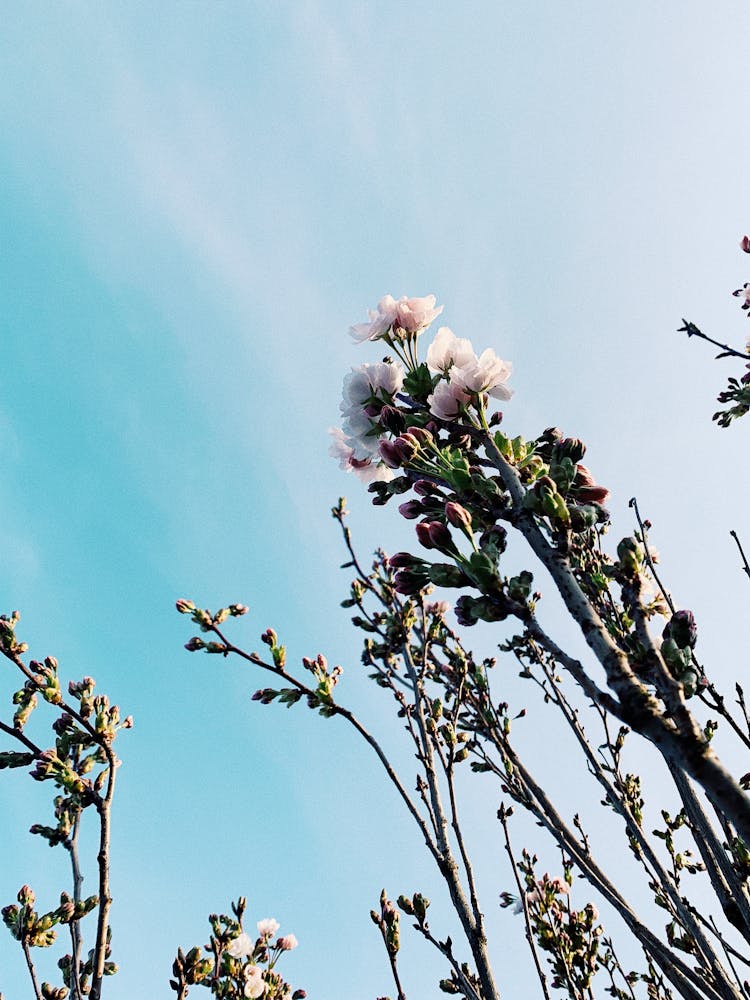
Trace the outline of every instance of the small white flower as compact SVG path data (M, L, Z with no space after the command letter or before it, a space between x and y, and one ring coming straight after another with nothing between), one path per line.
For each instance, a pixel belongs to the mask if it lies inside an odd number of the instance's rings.
M350 326L350 334L356 342L373 341L384 338L394 327L409 334L417 334L431 323L443 310L443 306L435 308L436 299L434 295L423 297L402 297L397 301L390 295L386 295L379 302L376 310L368 310L369 322Z
M246 932L242 932L239 936L231 941L226 949L227 953L234 958L240 959L249 956L254 950L254 942Z
M365 364L355 367L344 377L341 407L343 437L357 459L365 459L377 455L379 434L371 433L376 426L375 416L383 402L390 402L403 385L404 369L399 363L378 362Z
M265 993L267 984L262 977L262 970L258 967L254 965L249 965L244 972L245 981L244 990L244 996L256 1000Z
M275 935L279 928L279 923L273 918L265 918L257 922L258 935L262 938L269 938Z
M457 338L449 327L440 327L437 332L435 339L428 349L427 356L427 365L432 370L446 372L454 365L458 367L465 367L477 363L477 359L471 343L468 339Z
M488 348L474 363L464 367L453 366L450 371L450 380L470 393L477 393L487 392L496 399L509 400L513 394L511 389L504 384L512 374L513 368L512 364L499 358L492 349Z
M397 303L391 295L386 295L379 302L376 310L368 310L369 323L356 324L350 328L350 334L356 342L379 339L389 332L396 318Z

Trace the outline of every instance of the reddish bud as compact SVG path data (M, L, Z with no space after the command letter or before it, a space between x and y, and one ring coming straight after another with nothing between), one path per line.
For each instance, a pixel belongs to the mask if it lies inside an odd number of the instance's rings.
M422 479L416 481L413 486L414 492L421 496L439 495L441 489L435 484L427 480Z
M410 500L400 505L398 509L402 516L407 519L415 519L424 513L423 508L420 502L416 500Z
M410 567L416 563L421 563L422 560L406 552L399 552L389 557L388 562L389 567L393 569L398 569Z
M441 522L437 521L429 522L429 537L435 547L444 549L447 548L453 548L453 543L451 535L447 527Z
M470 513L461 505L452 501L445 504L445 514L447 519L450 524L464 531L471 531L472 519Z
M430 535L430 522L426 521L423 521L418 523L415 527L416 534L419 541L422 546L428 549L434 548L434 545Z
M378 445L378 452L383 463L389 468L394 470L400 468L402 461L401 454L392 441L385 440L381 440Z
M427 429L418 427L409 427L407 433L416 439L419 445L426 446L433 444L434 442L433 436Z
M577 491L576 498L585 503L595 503L601 505L605 503L610 494L609 490L602 486L583 487Z

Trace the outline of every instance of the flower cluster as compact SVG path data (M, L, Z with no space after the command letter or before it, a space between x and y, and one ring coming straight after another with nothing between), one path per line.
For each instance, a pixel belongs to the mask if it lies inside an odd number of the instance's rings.
M243 998L271 1000L304 1000L306 993L303 989L293 990L284 980L275 967L282 953L293 950L298 943L294 933L272 939L277 935L280 924L273 918L263 918L256 923L258 938L254 938L242 928L246 901L243 896L232 907L232 915L211 915L212 937L207 946L213 957L203 955L201 949L196 947L186 953L179 949L173 968L174 977L170 984L180 998L185 997L191 985L201 985L209 988L214 995L229 1000L239 1000Z
M447 327L441 327L427 351L426 362L419 362L416 343L419 336L444 309L435 305L435 296L395 299L389 295L381 299L376 310L370 311L368 323L353 326L350 331L356 342L383 341L394 350L400 360L387 359L354 367L344 380L340 427L331 428L331 454L345 471L353 472L364 482L390 482L395 467L386 447L391 438L403 433L409 415L418 423L433 418L446 423L474 412L479 423L485 420L484 411L489 397L507 401L513 394L507 384L513 366L500 358L489 348L478 357L469 340L459 338Z
M474 352L470 341L456 337L448 327L441 327L428 351L427 364L430 369L440 372L445 378L437 383L434 392L427 398L431 414L443 420L452 420L464 412L484 393L497 399L507 401L512 397L512 391L506 384L512 372L512 364L499 358L492 349L486 349L478 358Z

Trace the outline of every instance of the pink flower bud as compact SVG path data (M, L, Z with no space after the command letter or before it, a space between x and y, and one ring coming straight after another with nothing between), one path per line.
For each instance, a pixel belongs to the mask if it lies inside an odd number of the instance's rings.
M438 495L440 492L440 488L435 484L427 480L422 479L415 482L413 488L415 493L421 496Z
M433 435L426 428L416 427L411 427L407 429L407 434L415 438L418 444L422 446L428 446L434 443Z
M193 602L188 600L180 599L176 601L176 609L179 613L186 614L191 613L195 610L195 606Z
M19 904L32 906L35 900L35 894L29 885L23 885L19 891L17 897Z
M397 569L410 567L414 564L422 561L407 552L399 552L389 557L388 562L389 567L393 569Z
M419 449L419 442L411 433L405 433L394 440L393 444L403 462L409 462L415 455Z
M589 503L604 504L610 495L610 491L606 488L602 486L592 486L590 487L584 487L578 490L577 498L585 503Z
M378 449L380 457L385 466L390 469L399 469L402 463L402 457L400 451L392 441L382 440L378 444Z
M286 951L292 950L298 946L298 941L294 934L288 934L277 939L277 945L281 950Z
M434 521L428 524L430 539L434 546L438 548L444 549L453 547L453 543L451 535L447 527L442 522Z
M472 519L470 513L460 504L451 501L446 503L445 508L445 514L448 521L453 526L465 531L470 531L472 523Z
M750 238L746 235L741 238L740 244L740 248L746 253L750 253Z
M424 521L418 523L415 527L416 534L419 541L422 546L428 549L433 549L434 545L430 535L430 522Z

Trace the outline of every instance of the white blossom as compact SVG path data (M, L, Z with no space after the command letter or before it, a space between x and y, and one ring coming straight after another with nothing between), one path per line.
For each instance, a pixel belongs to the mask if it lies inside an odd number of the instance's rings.
M375 417L381 404L390 401L403 385L404 369L399 363L376 362L368 363L355 367L345 376L340 407L342 416L342 429L346 444L352 449L353 457L357 459L371 458L377 454L379 433L372 433L376 427Z
M254 999L261 997L266 991L267 984L262 977L262 971L258 966L250 965L244 971L245 983L243 992L245 997Z
M477 394L485 392L497 399L509 400L514 392L505 384L511 375L513 370L512 363L505 361L498 357L492 349L488 347L476 361L476 362L464 367L453 366L450 371L450 380L468 392Z
M258 933L261 938L270 938L276 934L280 926L277 920L273 918L265 918L257 922L257 927Z
M449 327L439 327L434 340L428 349L426 359L428 367L432 370L446 372L454 365L462 367L477 363L477 359L471 343L468 339L458 338Z
M254 942L246 932L242 932L238 937L232 940L226 948L226 952L231 956L238 959L246 957L253 953L254 949Z
M350 326L350 334L356 342L373 341L384 338L393 328L409 334L418 334L432 322L443 310L443 306L435 307L436 297L432 295L424 297L402 297L397 301L390 295L386 295L379 302L376 310L368 310L369 322Z

